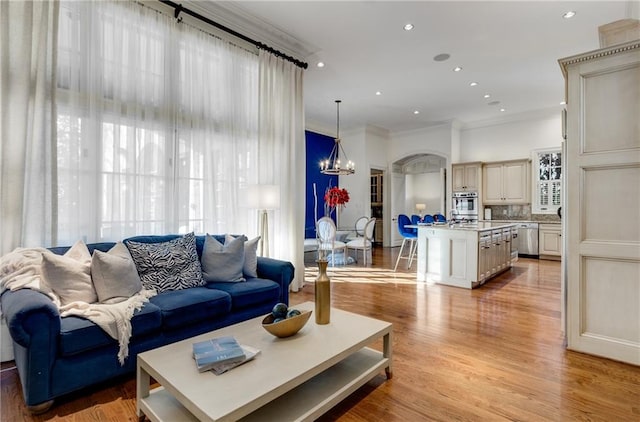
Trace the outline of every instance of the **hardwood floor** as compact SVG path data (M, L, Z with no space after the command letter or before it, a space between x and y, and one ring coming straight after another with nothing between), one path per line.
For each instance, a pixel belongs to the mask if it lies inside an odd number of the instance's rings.
M375 248L373 268L356 265L328 269L332 284L332 306L394 322L394 378L387 381L382 373L322 417L320 421L500 421L640 421L640 368L613 361L566 350L560 328L560 267L558 262L521 259L512 269L478 289L470 290L415 282L415 275L409 271L391 272L398 249ZM135 377L131 377L58 400L52 409L43 415L33 416L27 413L22 399L20 384L15 369L4 369L1 374L1 421L135 421ZM300 292L291 294L291 305L313 299L313 284L308 284ZM304 277L311 282L318 272L311 261Z

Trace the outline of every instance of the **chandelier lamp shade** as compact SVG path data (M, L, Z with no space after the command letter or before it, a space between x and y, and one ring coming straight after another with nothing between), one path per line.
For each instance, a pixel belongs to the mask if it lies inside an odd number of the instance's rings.
M321 173L328 175L349 175L355 173L355 165L353 161L349 160L341 144L341 140L339 135L340 125L340 120L339 109L341 100L335 100L337 108L337 131L334 145L328 158L320 162Z

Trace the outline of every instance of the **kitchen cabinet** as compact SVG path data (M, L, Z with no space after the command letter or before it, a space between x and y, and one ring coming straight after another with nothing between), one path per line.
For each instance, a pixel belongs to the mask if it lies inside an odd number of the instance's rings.
M373 174L370 176L371 182L371 205L381 205L383 201L383 174Z
M483 190L483 205L495 205L526 204L530 203L530 165L529 160L515 160L511 161L489 163L485 163L482 170Z
M374 229L374 242L380 244L384 243L383 242L383 219L379 218L381 219L376 219Z
M562 246L561 223L541 223L539 226L539 253L540 259L560 259L561 257Z
M447 226L418 226L418 260L417 277L418 281L434 282L458 287L469 288L478 287L494 276L509 269L511 265L511 230L515 225L511 224L486 222L473 225Z
M455 192L478 192L481 185L482 177L481 179L482 163L480 162L475 162L473 163L461 163L452 165L452 190Z

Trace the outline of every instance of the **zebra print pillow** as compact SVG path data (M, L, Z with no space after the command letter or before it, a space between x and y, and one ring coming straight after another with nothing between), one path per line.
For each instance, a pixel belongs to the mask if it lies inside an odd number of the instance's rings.
M197 253L194 233L190 233L167 242L155 243L146 243L131 241L125 241L135 264L143 286L147 289L154 289L159 293L166 291L179 290L199 286L204 286L199 259Z

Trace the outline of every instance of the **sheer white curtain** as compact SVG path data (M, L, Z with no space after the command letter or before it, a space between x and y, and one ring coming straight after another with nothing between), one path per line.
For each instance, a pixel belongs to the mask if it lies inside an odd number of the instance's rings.
M36 246L49 245L55 242L55 200L54 93L55 55L59 3L55 1L47 2L30 1L18 2L4 2L0 3L0 97L0 256L19 246Z
M58 109L59 243L69 245L79 238L89 241L114 240L137 234L162 234L180 232L249 233L252 227L246 211L239 203L240 190L256 178L258 62L257 56L133 2L61 2L58 72Z
M304 109L303 102L303 70L291 63L262 50L258 53L260 58L259 135L260 178L262 183L271 183L280 185L280 209L274 211L273 240L271 250L276 252L272 256L292 262L297 270L291 286L292 291L298 291L304 284L304 239L305 187L301 179L305 173Z

